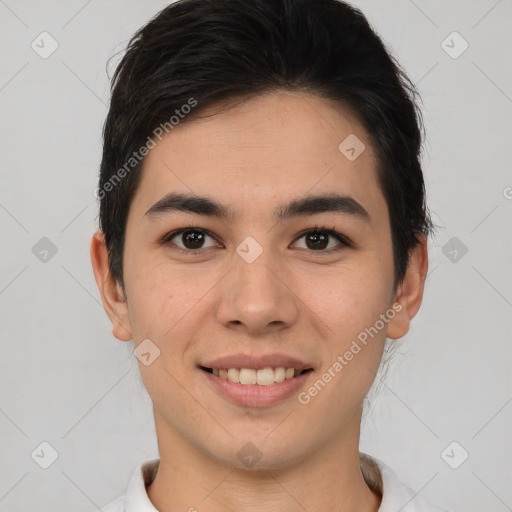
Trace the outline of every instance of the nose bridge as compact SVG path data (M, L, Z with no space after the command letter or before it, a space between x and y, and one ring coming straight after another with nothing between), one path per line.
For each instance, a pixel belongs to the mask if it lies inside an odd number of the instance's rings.
M236 251L239 258L235 257L235 269L234 276L236 293L241 297L247 294L247 300L258 301L264 301L269 305L277 301L282 292L281 287L282 285L277 278L279 263L277 258L270 248L263 248L253 237L249 237L238 246Z
M260 330L267 329L270 324L281 326L295 322L298 313L297 306L290 290L283 282L285 278L281 275L279 258L269 249L263 248L254 238L248 237L237 247L233 262L234 268L230 274L218 310L218 320L225 325L232 324L244 324L248 330Z

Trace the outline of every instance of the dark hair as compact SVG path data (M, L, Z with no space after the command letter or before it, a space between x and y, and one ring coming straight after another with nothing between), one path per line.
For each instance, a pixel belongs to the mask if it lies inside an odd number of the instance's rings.
M103 130L104 143L99 182L100 223L109 253L109 269L124 289L122 264L126 224L129 208L141 176L143 146L154 140L162 123L168 132L173 127L172 118L185 110L184 105L197 105L188 118L224 100L229 101L276 90L309 92L338 102L350 110L369 134L371 144L376 153L378 181L388 205L394 257L394 288L402 282L409 262L410 250L419 243L418 234L428 236L433 229L426 204L424 183L420 161L423 123L421 113L415 101L418 94L413 84L359 10L339 0L178 0L161 11L134 35L112 78L110 107Z

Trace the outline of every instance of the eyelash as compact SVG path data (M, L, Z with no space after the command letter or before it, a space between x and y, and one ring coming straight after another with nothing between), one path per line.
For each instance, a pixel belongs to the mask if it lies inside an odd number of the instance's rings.
M325 234L333 237L340 243L339 247L323 250L304 249L307 251L316 255L318 254L325 253L329 254L340 250L347 247L352 247L352 242L345 236L335 230L334 225L331 229L324 227L326 226L316 224L314 227L301 232L295 240L296 241L302 238L306 235L310 233ZM217 239L209 230L192 226L188 226L172 231L164 236L161 241L162 244L170 244L171 239L187 231L196 231L209 236L214 239ZM206 250L210 249L211 247L204 249L184 249L176 246L172 249L184 254L193 255L200 255Z

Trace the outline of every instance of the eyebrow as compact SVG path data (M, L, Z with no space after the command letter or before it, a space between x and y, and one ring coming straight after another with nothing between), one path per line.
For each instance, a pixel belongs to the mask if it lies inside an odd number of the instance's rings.
M279 222L290 218L317 214L327 212L339 213L352 216L370 224L371 218L368 212L361 204L351 197L334 193L323 195L311 195L291 201L284 205L277 207L274 213L274 218ZM234 218L234 212L230 207L215 200L207 197L190 194L170 192L147 210L144 216L154 217L179 211L188 212L200 215L227 220Z

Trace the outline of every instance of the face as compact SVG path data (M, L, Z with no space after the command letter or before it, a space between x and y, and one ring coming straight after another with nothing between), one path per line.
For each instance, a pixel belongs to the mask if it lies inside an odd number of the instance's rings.
M113 305L114 334L148 354L138 362L142 378L153 403L159 436L170 434L208 457L230 466L243 466L244 450L258 453L260 467L284 468L357 435L362 401L378 370L386 336L396 338L406 333L411 311L393 291L393 257L387 205L377 181L375 156L364 129L337 104L315 96L284 92L263 95L211 116L187 121L175 127L146 157L140 183L131 205L126 228L123 267L127 301ZM366 147L354 160L352 152L339 150L340 143L354 134Z

